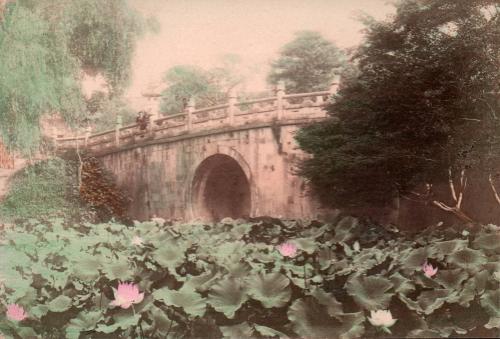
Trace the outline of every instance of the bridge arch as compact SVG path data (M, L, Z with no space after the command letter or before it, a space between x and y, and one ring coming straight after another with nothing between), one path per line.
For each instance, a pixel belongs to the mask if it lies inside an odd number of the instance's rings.
M239 153L232 149L219 149L217 153L210 154L200 161L194 168L194 170L189 177L188 186L188 200L190 203L190 213L192 218L197 218L208 221L217 221L227 217L235 218L248 217L252 214L252 202L255 198L250 167Z

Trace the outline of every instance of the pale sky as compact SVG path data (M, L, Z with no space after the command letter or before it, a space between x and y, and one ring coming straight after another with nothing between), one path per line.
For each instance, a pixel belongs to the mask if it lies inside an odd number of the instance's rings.
M269 64L278 54L281 47L294 38L294 32L302 30L312 30L320 32L323 36L343 48L355 46L361 42L363 25L355 19L360 10L381 20L394 11L394 7L385 0L131 0L132 5L147 17L153 15L161 25L161 31L157 34L148 34L138 42L132 64L132 84L126 95L133 101L151 86L161 90L161 79L166 70L173 66L183 64L193 64L207 69L216 65L224 54L237 54L241 59L241 71L247 77L246 90L266 90L265 77L269 68Z

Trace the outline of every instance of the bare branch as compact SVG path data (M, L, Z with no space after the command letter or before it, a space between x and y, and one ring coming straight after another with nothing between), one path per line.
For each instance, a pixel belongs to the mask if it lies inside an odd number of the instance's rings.
M458 202L456 193L455 188L452 177L451 169L450 167L448 171L449 175L449 184L452 196L455 202Z
M489 174L489 182L495 198L498 204L500 204L500 197L494 185L494 183L491 174Z

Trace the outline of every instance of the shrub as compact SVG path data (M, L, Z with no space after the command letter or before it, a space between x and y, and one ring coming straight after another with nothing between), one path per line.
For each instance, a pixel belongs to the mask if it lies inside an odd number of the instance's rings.
M39 162L27 167L15 175L12 179L10 185L10 191L0 205L0 219L7 220L38 218L63 215L68 216L79 214L80 205L78 197L76 173L76 167L71 163L58 158L51 159Z

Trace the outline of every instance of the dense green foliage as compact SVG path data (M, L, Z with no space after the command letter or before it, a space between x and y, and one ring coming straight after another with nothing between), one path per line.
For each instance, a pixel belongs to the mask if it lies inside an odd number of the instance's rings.
M164 80L168 87L162 92L161 105L161 111L167 114L173 114L182 113L186 107L190 99L194 99L197 107L206 107L226 103L228 98L228 92L237 84L241 81L241 76L237 75L233 68L235 62L226 62L222 66L213 68L208 71L195 66L187 65L174 66L165 73Z
M31 218L38 218L60 216L64 216L68 217L75 216L80 213L80 205L78 196L77 183L76 166L58 158L40 162L32 166L29 166L17 174L11 179L9 192L2 202L0 202L0 220L4 221L12 221L17 219L24 220Z
M280 81L284 81L285 87L287 93L300 93L316 91L328 90L335 75L338 72L343 60L343 56L340 50L331 42L325 39L318 32L304 31L296 33L296 38L284 46L281 50L279 58L271 63L271 70L267 80L271 84L276 84Z
M397 4L397 13L391 22L367 21L367 33L365 42L358 50L353 60L358 69L341 89L329 109L333 119L302 129L297 139L301 148L314 156L303 164L302 173L309 181L325 203L339 207L385 205L396 197L420 198L410 192L424 185L447 182L449 168L454 175L465 169L467 173L488 172L498 168L500 158L499 137L500 126L498 116L500 72L498 68L500 60L500 21L498 1L479 1L429 0L421 1L407 0ZM427 192L426 198L432 197L432 192Z
M93 128L92 132L100 132L113 129L115 128L119 119L122 125L126 125L134 123L138 113L131 109L129 105L119 96L113 96L111 97L107 94L101 91L95 91L90 98L86 100L86 106L88 113L85 123L87 123Z
M100 1L96 0L73 1L67 0L20 0L13 2L8 2L0 19L0 100L0 136L9 147L28 152L35 151L41 140L38 124L42 114L59 111L68 123L79 123L86 114L79 82L81 69L89 73L101 72L105 77L113 95L121 92L128 80L128 74L135 40L140 32L140 23L135 12L130 9L125 0Z
M117 188L115 182L95 158L84 158L82 164L81 187L79 188L79 181L78 177L79 163L77 159L71 160L65 160L57 158L38 162L25 168L13 177L9 185L9 192L0 203L0 221L12 223L21 220L26 220L32 218L38 218L63 217L68 220L80 221L84 220L91 221L107 221L114 217L122 221L125 217L128 199L122 191Z
M349 216L330 224L267 220L244 222L225 220L218 224L164 225L164 220L136 223L132 228L115 223L99 224L66 224L60 219L45 223L29 222L4 231L0 247L2 283L0 287L1 313L5 312L5 305L16 303L24 307L29 317L19 322L1 318L0 331L7 335L17 334L24 338L32 336L47 338L120 338L223 337L237 338L258 337L370 338L386 336L367 321L370 310L389 309L397 322L390 329L396 337L494 336L500 325L499 283L500 265L499 228L490 224L477 234L458 235L456 230L427 231L415 239L407 239L372 225L364 225ZM119 281L136 283L145 298L128 309L111 306ZM299 248L296 258L283 257L275 247L284 241L290 241ZM424 275L421 266L426 260L440 269L432 279Z

